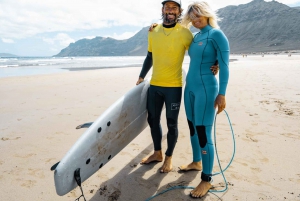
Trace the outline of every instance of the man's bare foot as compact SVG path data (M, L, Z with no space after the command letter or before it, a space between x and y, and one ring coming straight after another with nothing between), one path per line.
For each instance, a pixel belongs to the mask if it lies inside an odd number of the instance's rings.
M200 171L202 170L202 166L201 161L197 162L193 162L187 165L183 165L178 168L182 171L188 171L193 170Z
M202 197L207 194L207 193L212 186L209 182L203 181L201 181L199 185L193 190L190 192L190 196L194 198L198 198Z
M171 171L172 169L172 156L165 156L165 160L163 165L160 170L161 173L167 173Z
M155 152L151 155L142 159L143 160L139 163L142 164L147 164L153 162L162 162L163 159L162 152L161 150L157 151L153 151Z

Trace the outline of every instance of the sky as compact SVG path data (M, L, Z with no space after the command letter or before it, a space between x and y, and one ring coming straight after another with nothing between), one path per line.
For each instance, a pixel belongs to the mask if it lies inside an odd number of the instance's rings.
M0 53L8 53L20 56L52 56L57 54L64 48L80 39L86 38L91 39L97 36L110 37L120 40L130 38L144 27L149 25L154 22L161 23L161 0L63 0L0 0ZM247 4L252 0L206 0L211 6L215 10L231 5ZM276 0L291 7L300 6L300 0ZM184 10L193 1L187 0L182 0L182 6Z

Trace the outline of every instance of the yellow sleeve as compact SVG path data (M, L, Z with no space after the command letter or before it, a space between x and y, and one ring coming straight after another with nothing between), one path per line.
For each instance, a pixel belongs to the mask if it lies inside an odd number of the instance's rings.
M193 36L190 30L185 28L185 31L183 35L182 36L182 40L186 50L188 50L193 38Z
M148 52L152 52L152 33L150 32L148 32Z

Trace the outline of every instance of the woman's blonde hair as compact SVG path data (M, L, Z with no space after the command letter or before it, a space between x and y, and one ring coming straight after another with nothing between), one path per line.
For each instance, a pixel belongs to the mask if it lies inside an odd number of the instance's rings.
M208 18L208 24L213 27L215 28L219 28L217 21L219 20L216 14L211 8L207 2L203 1L199 2L195 2L189 5L186 13L184 15L181 24L186 27L190 27L191 25L192 18L196 17L195 16L194 13L196 13L198 15L203 16Z

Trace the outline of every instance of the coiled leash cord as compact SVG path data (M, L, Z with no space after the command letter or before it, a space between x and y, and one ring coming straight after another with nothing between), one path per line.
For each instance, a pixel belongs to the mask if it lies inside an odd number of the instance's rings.
M215 176L221 173L225 183L225 188L222 190L209 190L208 192L214 193L217 192L223 192L227 191L228 187L227 181L225 176L224 173L229 167L231 164L234 158L235 154L235 150L236 146L235 143L235 139L233 130L232 125L228 114L225 109L224 111L225 113L226 114L231 131L232 135L233 145L233 153L230 161L224 170L222 169L220 161L218 154L216 142L216 119L217 115L215 115L214 124L214 141L216 153L218 163L220 170L221 171L213 174L211 175L214 176ZM151 197L145 200L145 201L149 201L154 198L167 192L172 190L179 189L195 189L195 187L187 186L174 186L172 187L167 189L159 193L158 193Z

